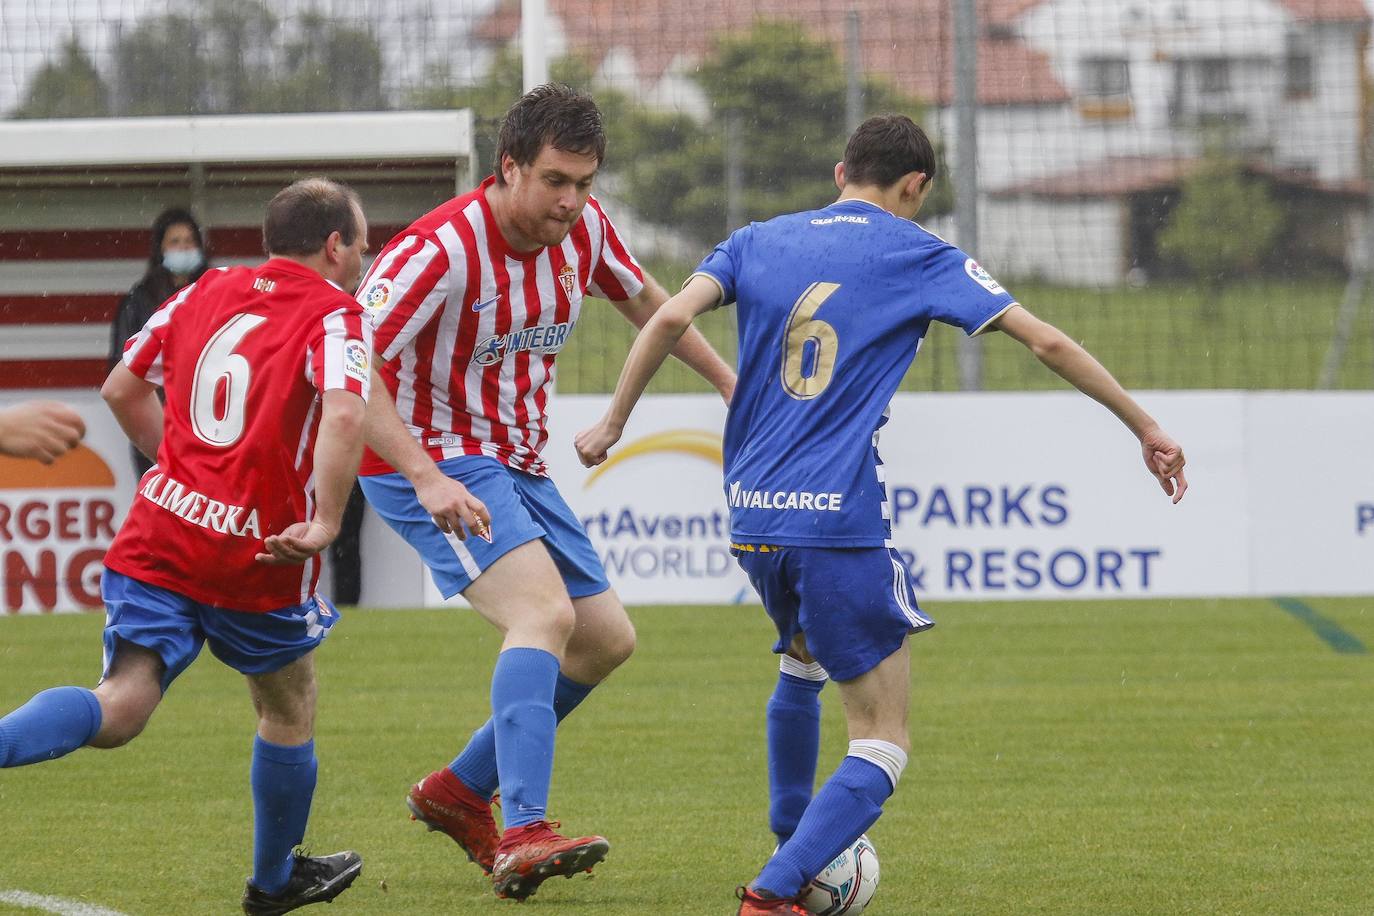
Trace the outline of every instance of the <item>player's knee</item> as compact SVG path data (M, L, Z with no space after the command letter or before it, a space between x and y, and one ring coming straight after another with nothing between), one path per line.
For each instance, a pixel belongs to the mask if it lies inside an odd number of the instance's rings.
M255 707L258 718L259 731L275 743L294 744L308 740L313 731L317 692L311 669L308 676L291 685L295 689L287 690L278 689L269 691L259 690L255 695Z
M101 726L95 737L89 742L89 746L101 749L112 749L126 745L139 735L147 725L156 704L148 702L147 698L125 694L118 694L111 696L99 696L102 713Z
M540 629L545 636L565 645L573 634L576 622L575 611L570 599L565 596L549 596L542 602L539 612Z
M622 626L615 628L605 639L601 648L601 653L606 663L611 667L617 667L627 661L634 652L637 645L637 635L632 624L626 617Z
M142 723L113 724L107 727L102 727L101 731L90 742L88 746L99 749L115 749L128 744L141 733L146 722Z

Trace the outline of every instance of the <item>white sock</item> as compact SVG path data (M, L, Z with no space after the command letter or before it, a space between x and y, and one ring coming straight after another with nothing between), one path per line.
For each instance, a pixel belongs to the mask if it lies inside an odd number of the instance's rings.
M908 755L898 746L889 742L873 739L852 740L849 745L848 755L868 761L883 770L888 777L894 791L908 760Z
M828 674L819 662L804 663L785 653L780 656L780 672L802 679L813 681L824 681L828 679Z

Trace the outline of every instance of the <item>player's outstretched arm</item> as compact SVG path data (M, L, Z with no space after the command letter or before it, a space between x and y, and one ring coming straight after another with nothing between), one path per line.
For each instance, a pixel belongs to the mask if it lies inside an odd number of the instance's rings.
M280 534L268 536L265 540L266 553L257 554L258 561L272 565L300 564L324 550L338 535L345 506L355 481L362 450L366 403L360 395L343 389L328 389L323 394L323 407L314 450L314 468L316 503L314 517L308 521L293 524Z
M462 484L444 474L416 440L400 418L386 385L374 368L366 419L366 444L407 479L415 489L420 503L441 530L465 540L466 529L489 541L491 518L484 504Z
M101 394L129 439L150 460L155 461L163 433L163 406L157 395L155 385L136 375L122 362L115 365L101 389Z
M736 378L734 370L721 358L699 330L689 327L670 352L714 387L728 404L733 394ZM669 299L665 289L645 271L643 290L631 299L613 303L626 319L642 330L648 322Z
M606 415L594 426L578 434L575 439L575 447L584 466L591 467L606 461L608 449L618 441L633 409L647 385L669 354L689 330L695 318L718 305L721 295L719 286L704 277L697 276L690 279L681 292L666 301L646 323L631 348Z
M1188 486L1184 473L1185 459L1182 449L1091 354L1057 328L1037 318L1020 305L1013 307L996 321L996 327L1027 347L1047 366L1081 391L1111 410L1140 441L1145 465L1175 505L1181 500Z
M85 435L85 425L80 415L65 405L52 401L32 401L22 403L0 412L0 454L16 457L34 459L47 465L76 446Z

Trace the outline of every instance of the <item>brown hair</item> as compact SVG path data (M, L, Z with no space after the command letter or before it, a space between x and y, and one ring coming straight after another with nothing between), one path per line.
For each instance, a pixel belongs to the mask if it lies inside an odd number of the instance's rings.
M933 145L924 131L905 115L879 115L866 120L851 134L844 156L846 182L850 184L888 187L910 172L923 172L929 181L935 177L937 165Z
M593 155L600 162L605 158L606 136L600 111L591 97L564 84L548 83L537 87L524 94L506 113L499 132L495 158L495 178L498 183L504 184L501 163L507 154L520 166L533 163L546 145L568 152Z
M323 177L311 177L296 181L276 194L269 203L263 225L263 244L268 255L311 255L321 250L332 233L338 231L345 246L353 244L360 228L354 209L362 209L357 193L346 185Z

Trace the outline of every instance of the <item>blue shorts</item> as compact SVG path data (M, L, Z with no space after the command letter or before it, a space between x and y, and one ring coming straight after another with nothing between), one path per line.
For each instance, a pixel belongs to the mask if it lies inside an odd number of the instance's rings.
M827 548L805 547L753 548L735 546L731 549L755 588L780 637L773 649L777 654L787 650L798 633L805 633L808 650L836 682L849 681L867 672L898 649L909 634L930 628L934 622L920 611L903 561L892 548Z
M492 543L471 535L464 540L441 531L419 502L412 485L399 473L360 477L361 488L375 511L422 556L441 594L447 599L461 593L485 570L513 548L542 537L572 599L596 595L611 588L604 569L584 529L551 480L512 469L487 456L461 456L436 463L443 473L462 484L485 504L491 518Z
M248 676L275 672L316 649L339 618L339 612L318 595L299 605L264 613L236 611L201 603L176 592L137 580L107 568L102 572L101 589L108 616L104 634L104 676L108 676L120 639L157 652L165 667L161 684L163 692L193 662L207 640L212 653L228 666Z

